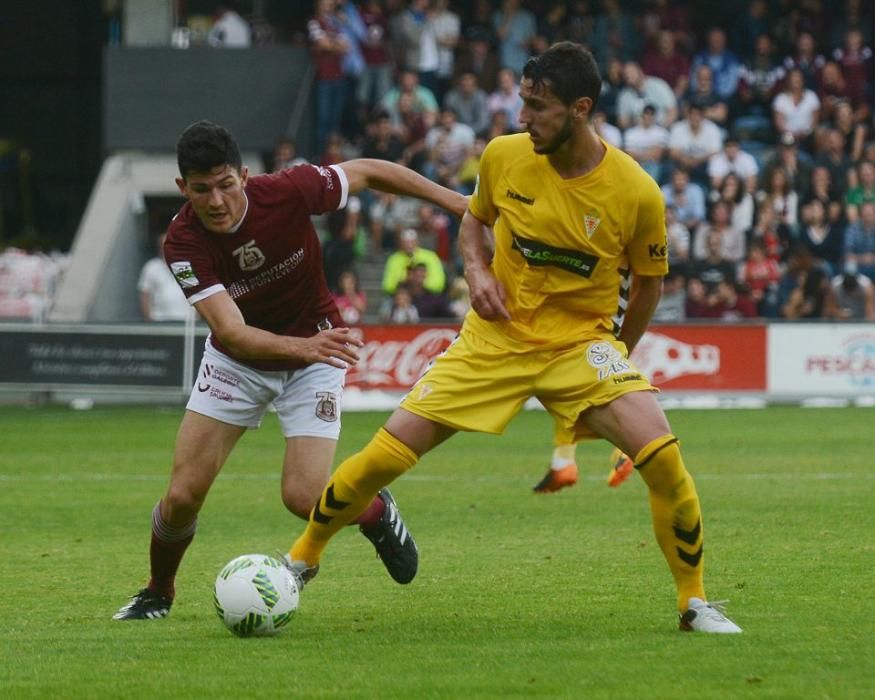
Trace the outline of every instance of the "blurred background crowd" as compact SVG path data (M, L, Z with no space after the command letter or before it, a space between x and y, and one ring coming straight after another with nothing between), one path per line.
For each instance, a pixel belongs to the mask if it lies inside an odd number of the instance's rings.
M312 106L317 131L310 143L279 137L267 160L273 170L306 162L327 165L358 156L396 161L464 194L472 193L482 151L491 138L520 130L518 84L524 62L558 40L572 40L591 48L603 73L603 87L592 125L605 141L628 152L659 183L665 196L671 270L655 320L669 323L691 319L875 319L875 59L872 49L875 6L862 0L739 0L730 15L714 11L714 3L691 0L319 0L295 3L298 12L272 15L269 2L189 3L190 16L172 38L180 48L201 44L230 50L283 42L307 46L313 63ZM319 219L327 279L349 324L378 319L395 323L461 318L467 308L467 294L455 245L457 222L434 207L400 197L364 192L345 209ZM20 225L18 240L0 236L7 246L0 256L0 316L42 317L64 257L42 254ZM144 318L155 318L161 281L156 267L139 280ZM3 178L23 177L21 151L7 146ZM18 205L19 224L28 214ZM112 42L112 13L107 14Z

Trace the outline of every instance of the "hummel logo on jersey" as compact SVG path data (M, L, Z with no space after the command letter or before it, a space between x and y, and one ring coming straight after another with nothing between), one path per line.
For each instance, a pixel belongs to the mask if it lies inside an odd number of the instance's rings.
M255 241L251 240L233 251L233 255L237 256L239 267L244 271L252 271L261 267L265 261L265 257L258 247L255 246Z
M511 199L515 200L527 205L532 205L535 203L535 199L517 193L507 188L506 196Z

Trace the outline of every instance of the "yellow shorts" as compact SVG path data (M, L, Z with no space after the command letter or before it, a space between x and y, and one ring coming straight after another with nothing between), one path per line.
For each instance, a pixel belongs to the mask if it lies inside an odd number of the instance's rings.
M400 406L408 411L459 430L500 434L529 398L537 397L556 421L555 439L561 444L597 437L577 422L581 413L590 407L607 404L625 393L656 390L628 358L625 344L616 340L594 340L565 348L521 353L505 351L464 330L446 351L436 359L401 402Z

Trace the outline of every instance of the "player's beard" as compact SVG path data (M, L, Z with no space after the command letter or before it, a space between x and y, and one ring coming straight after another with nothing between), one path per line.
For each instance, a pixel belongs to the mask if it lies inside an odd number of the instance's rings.
M560 149L563 145L569 141L573 134L573 123L571 117L567 116L564 124L553 140L547 144L539 148L535 148L535 152L541 155L549 155L554 153Z

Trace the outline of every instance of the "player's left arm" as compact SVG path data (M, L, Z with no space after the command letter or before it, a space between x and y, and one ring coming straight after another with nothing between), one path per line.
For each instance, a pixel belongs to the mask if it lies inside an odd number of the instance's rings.
M618 339L625 343L630 354L645 332L661 297L663 278L668 273L668 258L664 200L661 192L654 181L647 176L638 190L639 196L635 230L627 248L627 252L632 276L629 300Z
M645 332L651 320L662 294L663 276L651 276L633 275L631 283L630 296L618 337L626 346L630 354Z
M411 196L428 201L455 215L460 219L467 208L467 197L437 184L408 168L389 161L374 159L356 159L339 164L347 177L350 193L355 193L365 188L370 188L390 193Z

